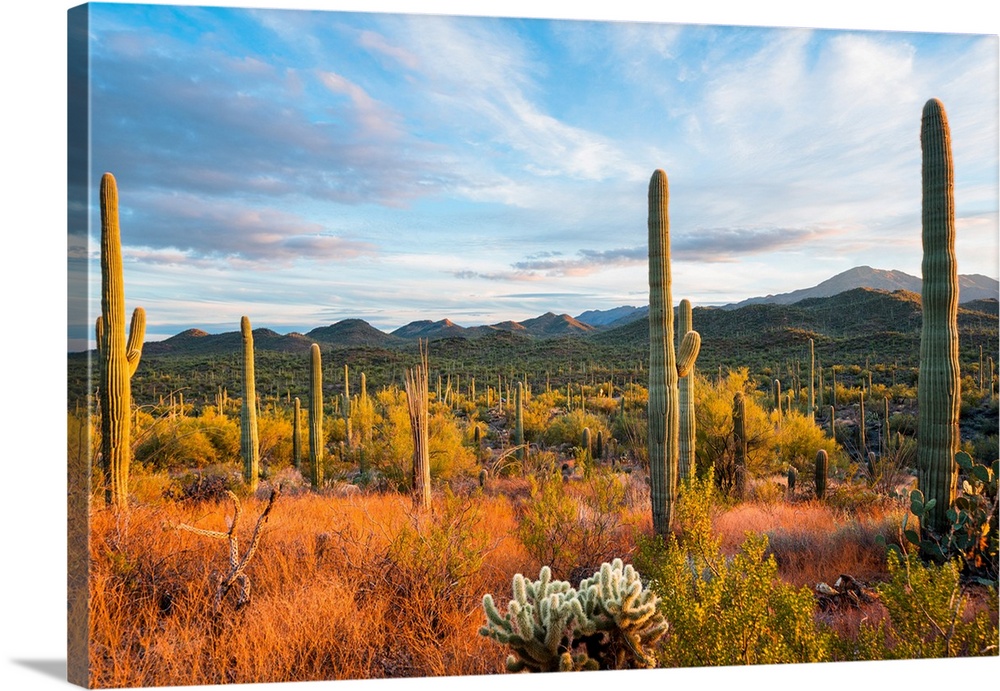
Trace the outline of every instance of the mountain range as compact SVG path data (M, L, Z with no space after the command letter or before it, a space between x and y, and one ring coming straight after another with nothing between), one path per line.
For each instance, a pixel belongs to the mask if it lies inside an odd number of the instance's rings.
M841 273L813 287L783 294L758 297L719 307L697 308L699 328L727 332L746 330L756 323L783 324L796 329L826 333L841 331L844 318L853 325L860 319L877 320L886 314L891 322L864 330L907 331L919 325L920 279L898 271L879 270L864 266ZM649 307L623 306L608 310L589 310L575 317L551 312L519 322L507 321L489 325L463 327L447 319L414 321L387 334L360 319L346 319L330 325L315 328L304 334L295 332L283 335L266 328L254 329L255 348L294 353L307 352L313 342L332 347L394 348L403 346L418 338L430 340L453 339L473 340L488 336L514 340L599 335L610 332L609 338L631 338L630 331L621 331L621 327L644 320ZM146 343L143 351L150 356L174 354L207 354L237 351L242 343L239 331L211 335L199 329L190 329L164 340ZM981 275L959 276L963 312L997 314L1000 282ZM839 316L832 308L814 301L849 294L852 314ZM878 296L892 294L891 306ZM790 309L774 310L779 305ZM877 302L879 310L871 312Z
M755 304L790 305L811 298L831 297L853 289L860 288L890 292L901 290L921 295L922 279L901 271L876 269L868 266L859 266L838 274L812 287L774 295L752 297L739 302L722 305L720 309L733 310ZM593 326L608 327L625 324L645 317L649 307L622 306L607 310L591 310L579 315L577 319ZM986 299L997 299L1000 294L1000 282L980 274L958 275L960 304Z

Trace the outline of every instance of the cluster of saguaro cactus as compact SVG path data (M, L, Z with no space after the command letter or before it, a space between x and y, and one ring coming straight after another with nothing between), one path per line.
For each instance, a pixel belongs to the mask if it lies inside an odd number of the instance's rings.
M818 499L824 499L827 487L828 465L828 453L821 448L817 453L815 461L815 472L814 476L815 492Z
M695 378L693 364L686 375L679 377L678 387L679 397L679 456L678 461L679 479L689 481L694 478L696 469L695 454L696 422L694 404L694 392ZM681 299L678 310L679 320L678 336L682 336L693 330L692 305L688 299Z
M925 515L928 520L920 527L936 531L948 526L947 514L956 496L958 471L954 459L959 447L960 372L959 368L957 314L959 295L955 249L955 211L953 193L954 182L949 124L940 100L931 99L923 107L920 136L922 155L922 324L918 381L918 485L927 500L935 500L934 508Z
M684 335L679 352L675 356L671 283L668 201L669 197L667 175L661 170L656 170L651 177L648 194L648 256L650 299L648 320L650 339L648 422L648 445L653 526L657 534L665 535L670 529L677 497L679 451L679 402L678 377L684 377L693 365L700 348L700 335L692 330Z
M745 397L743 392L735 392L732 412L733 426L734 458L734 490L735 496L742 499L746 495L748 475L747 464L747 446L748 440L746 426L746 412Z
M137 307L133 312L127 340L125 330L125 304L117 187L115 178L109 173L104 173L100 186L101 234L101 316L97 319L96 338L99 363L99 377L101 420L101 465L103 472L106 503L119 509L127 504L128 482L131 457L131 392L130 381L140 362L145 330L145 311Z
M243 478L252 493L257 490L259 474L259 442L257 420L257 408L254 365L254 346L251 325L248 317L241 317L241 332L243 348L242 376L243 382L243 392L241 412L241 454L244 465Z
M309 452L311 468L311 483L313 488L317 489L321 486L323 477L322 467L324 452L323 421L322 366L320 346L313 342L310 353L310 377L308 423L309 431Z
M420 353L420 362L416 367L407 370L405 384L413 445L413 467L412 480L413 502L417 508L430 509L431 498L428 427L429 427L428 412L428 362L426 342L418 341Z
M657 596L643 587L638 572L618 559L604 564L598 572L581 582L579 589L572 588L569 582L552 580L549 566L542 566L539 580L531 582L519 573L513 579L513 599L509 602L506 613L501 616L490 594L484 595L483 606L488 621L480 633L510 647L513 652L507 659L507 669L512 672L524 671L537 672L641 668L654 666L654 661L646 650L666 632L668 624L657 611Z

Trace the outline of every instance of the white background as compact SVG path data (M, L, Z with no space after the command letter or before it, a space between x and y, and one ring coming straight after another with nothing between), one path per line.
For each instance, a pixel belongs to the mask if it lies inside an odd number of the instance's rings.
M21 0L6 7L0 27L4 97L0 106L3 219L3 328L0 332L2 400L0 462L2 526L0 612L3 641L0 657L0 682L5 690L64 688L66 591L65 426L66 310L65 233L66 167L66 12L74 3L45 0ZM983 33L998 34L997 10L982 0L955 0L945 3L841 0L821 5L763 0L752 2L701 0L678 7L674 3L637 0L560 3L553 0L418 0L404 1L288 0L215 1L213 5L597 19ZM1000 678L1000 657L990 659L687 670L578 675L571 680L574 688L595 689L610 683L640 688L685 686L705 688L733 684L754 688L780 684L812 690L942 684L951 678L964 685ZM547 688L570 679L524 675L516 679L499 676L427 681L315 682L308 686L286 684L246 685L240 689L336 688L341 689L435 688L460 689L471 683L482 689Z

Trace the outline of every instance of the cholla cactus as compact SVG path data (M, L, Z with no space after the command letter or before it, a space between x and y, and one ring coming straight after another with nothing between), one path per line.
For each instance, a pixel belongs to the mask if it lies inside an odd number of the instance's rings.
M612 562L602 564L600 571L580 582L578 597L582 602L585 619L580 631L586 636L600 635L599 640L586 642L591 658L596 658L601 669L621 669L656 666L646 649L666 633L668 623L657 611L657 596L650 590L644 589L638 572L630 565L624 565L620 558Z
M656 663L644 648L656 642L666 631L667 623L657 611L657 596L644 588L638 574L631 566L624 566L619 558L610 563L604 563L599 572L581 582L578 590L572 588L568 582L552 580L549 566L542 566L539 581L530 582L518 573L513 580L513 596L504 615L499 614L490 594L484 596L483 605L487 618L487 625L479 632L511 647L514 653L507 658L507 669L512 672L527 671L537 672L652 667Z

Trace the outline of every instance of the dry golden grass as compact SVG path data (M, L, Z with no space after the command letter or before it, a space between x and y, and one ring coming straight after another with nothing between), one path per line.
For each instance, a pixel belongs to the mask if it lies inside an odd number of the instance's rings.
M879 504L868 507L862 512L849 513L817 500L763 503L759 502L742 503L716 516L712 525L723 538L722 547L725 553L734 553L743 541L746 532L768 534L770 551L775 555L782 580L796 586L814 586L820 582L832 583L843 573L862 581L883 580L887 574L885 548L875 540L880 534L891 542L896 537L903 512L902 507Z
M507 593L513 573L536 569L512 534L515 514L504 496L452 500L436 497L434 515L416 516L407 497L392 495L362 495L344 498L305 494L278 499L258 550L246 571L252 583L252 603L237 612L229 599L215 612L215 573L227 567L227 544L183 531L163 529L162 525L184 523L224 532L233 507L229 503L173 504L136 508L118 517L104 510L93 514L91 552L91 642L93 685L113 687L496 673L501 670L504 654L498 645L477 634L482 623L481 600L485 592ZM245 546L263 501L246 499L239 534Z
M482 492L472 483L455 495L436 492L431 513L416 513L409 497L392 493L339 496L302 491L281 496L273 508L257 552L244 573L251 579L252 602L237 611L234 592L216 609L217 575L228 571L228 544L172 527L182 523L212 531L226 531L234 509L229 501L163 501L118 514L98 509L92 514L90 606L92 685L110 687L483 674L502 673L507 650L477 633L485 621L481 605L485 592L506 603L514 574L536 575L543 564L517 533L535 501L527 480L492 478ZM844 573L871 584L886 577L885 551L875 537L895 538L903 509L883 502L847 510L820 501L769 497L718 510L712 521L725 553L736 553L747 532L766 533L783 581L796 586L831 583ZM556 577L576 582L616 555L629 562L640 536L652 534L648 489L641 473L572 480L561 487L577 506L568 526L555 526L560 539L566 532L576 561ZM817 617L845 637L856 636L860 620L881 617L877 607L869 611L817 613ZM243 500L243 516L237 530L242 554L266 501L260 496Z

